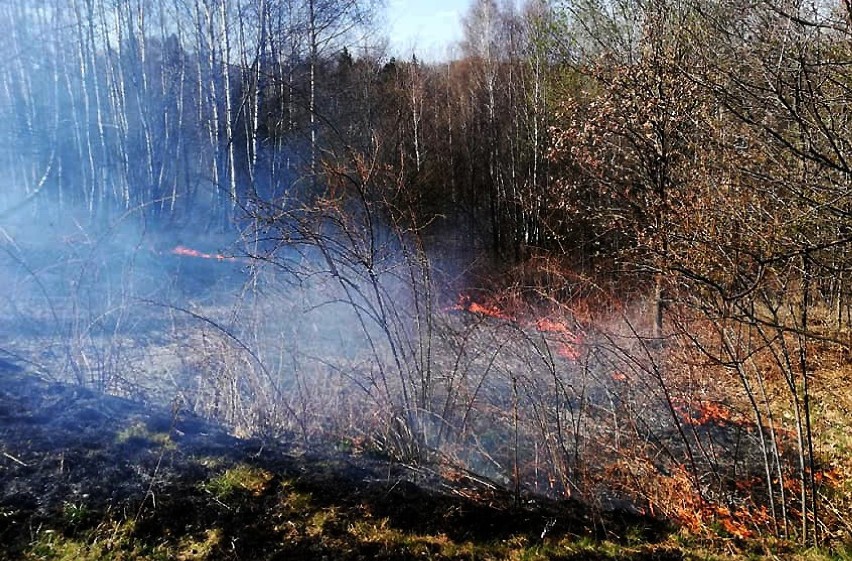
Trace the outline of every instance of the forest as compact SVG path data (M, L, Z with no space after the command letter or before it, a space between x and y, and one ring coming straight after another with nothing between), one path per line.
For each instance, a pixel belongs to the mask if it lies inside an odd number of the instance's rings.
M600 516L617 509L664 519L711 543L778 542L831 547L852 541L852 16L852 0L472 0L462 18L463 40L445 61L389 56L380 0L1 0L0 54L0 282L0 352L45 376L114 396L183 408L224 425L235 435L335 446L412 466L447 465L508 491L518 504L530 496L578 500Z

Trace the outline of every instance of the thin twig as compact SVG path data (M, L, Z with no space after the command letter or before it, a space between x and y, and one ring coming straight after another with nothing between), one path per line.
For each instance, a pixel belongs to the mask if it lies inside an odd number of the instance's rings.
M24 467L30 467L26 463L14 456L4 451L2 454L5 457Z

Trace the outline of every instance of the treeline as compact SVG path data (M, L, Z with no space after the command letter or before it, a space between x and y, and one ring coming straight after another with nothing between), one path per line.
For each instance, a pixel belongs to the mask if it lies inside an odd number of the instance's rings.
M545 244L552 236L544 231L541 217L547 213L550 181L545 156L553 107L549 97L556 69L551 40L556 15L544 2L533 2L521 11L481 2L465 17L466 38L460 59L435 65L386 57L376 34L377 9L368 2L271 0L225 2L221 0L104 2L79 0L69 5L56 2L4 2L0 8L10 30L3 42L1 117L9 124L1 159L10 183L3 196L8 206L31 205L29 210L82 209L92 217L127 212L169 220L192 216L201 223L219 224L241 216L256 203L298 199L325 186L323 165L346 161L349 153L369 154L397 170L407 199L424 217L438 214L464 220L466 235L475 232L489 248L519 255L523 248Z
M694 264L697 247L726 247L707 264L730 273L731 240L705 239L708 227L780 250L785 255L808 253L837 272L820 285L840 314L847 228L849 84L847 78L849 16L844 5L724 1L694 3L625 0L604 6L593 1L559 2L531 0L521 8L494 0L476 0L464 17L464 38L455 61L428 64L385 57L376 30L377 5L351 0L153 1L109 2L77 0L73 3L8 1L0 6L10 31L3 39L1 118L8 124L1 156L9 187L2 194L8 206L81 207L92 215L131 210L167 218L191 216L217 224L241 216L256 203L299 199L326 186L324 164L348 163L350 153L361 153L394 170L400 194L423 225L438 216L497 255L517 261L538 250L567 254L586 265L605 256L657 271ZM718 288L734 279L715 279L713 271L691 271ZM754 267L776 257L751 255Z

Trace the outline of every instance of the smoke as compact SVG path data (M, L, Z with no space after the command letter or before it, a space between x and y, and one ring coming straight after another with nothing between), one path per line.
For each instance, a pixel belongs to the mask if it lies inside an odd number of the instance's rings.
M288 207L259 204L238 229L214 234L190 227L152 226L130 214L111 222L93 224L73 215L38 223L19 213L0 230L0 277L5 288L0 302L0 346L4 355L48 378L146 402L173 405L222 423L239 436L259 435L309 443L346 442L404 462L447 461L504 486L555 496L609 497L604 505L622 504L601 474L631 450L656 450L660 469L688 461L695 453L679 432L684 427L699 440L746 450L748 443L734 440L736 425L711 429L668 373L670 359L635 335L635 324L585 325L564 308L527 304L517 292L490 298L476 291L454 294L459 282L444 286L436 279L457 277L436 272L449 267L410 232L381 213L382 205L316 201Z
M254 98L251 83L236 85L251 69L216 62L231 54L217 40L225 31L178 40L172 29L146 30L120 4L86 3L104 14L27 9L10 2L0 5L15 31L1 46L0 119L13 124L2 134L0 210L0 350L43 376L142 401L173 405L219 421L239 435L260 435L308 442L345 442L410 463L444 459L507 485L555 495L594 494L603 470L635 452L682 463L691 451L671 442L681 422L668 388L662 356L625 328L585 332L570 308L526 305L522 290L508 291L507 298L475 298L458 307L459 289L466 289L468 260L432 251L422 229L406 215L393 172L373 172L364 154L329 160L323 177L308 177L313 124L304 106L308 72L302 52L263 69L279 79ZM252 61L266 50L249 44L234 47ZM187 29L208 29L197 21L184 21ZM113 22L124 22L121 45ZM477 250L465 237L466 252Z
M655 412L664 411L656 394L628 395L613 372L631 372L631 380L647 376L620 347L607 348L571 327L572 318L509 302L468 297L457 304L456 286L439 286L437 270L448 268L407 230L390 220L379 203L318 203L289 206L257 205L238 230L214 234L190 227L155 225L130 213L110 222L95 224L73 215L39 224L21 218L3 224L0 268L5 290L0 313L4 326L0 347L32 364L43 376L146 402L171 403L227 425L235 434L286 437L306 442L351 441L407 463L443 458L502 484L559 496L576 491L579 468L591 445L612 439L612 425L603 418L637 413L656 428L672 424ZM654 429L656 439L672 429Z

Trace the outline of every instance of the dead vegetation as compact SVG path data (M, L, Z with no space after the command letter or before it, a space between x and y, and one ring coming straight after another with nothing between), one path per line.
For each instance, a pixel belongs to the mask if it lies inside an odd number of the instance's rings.
M416 559L586 558L675 559L683 558L662 522L618 511L596 518L574 501L556 502L537 497L516 505L509 493L492 484L459 471L402 466L367 455L326 448L322 453L305 451L292 444L237 439L184 411L150 408L69 385L43 382L27 373L6 370L0 397L0 432L4 448L0 464L0 557L11 559L297 559Z

